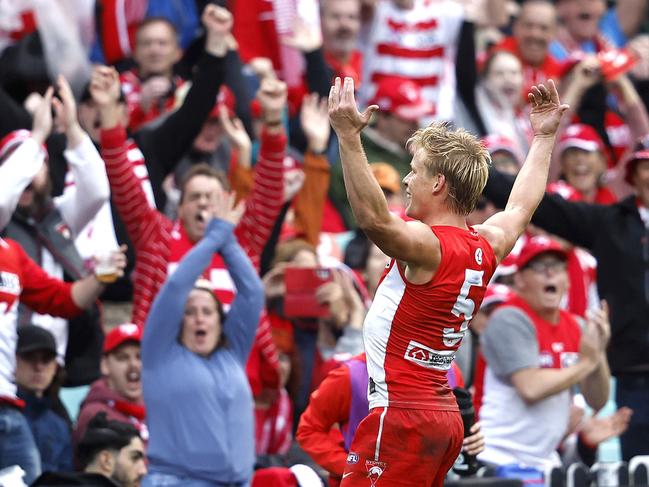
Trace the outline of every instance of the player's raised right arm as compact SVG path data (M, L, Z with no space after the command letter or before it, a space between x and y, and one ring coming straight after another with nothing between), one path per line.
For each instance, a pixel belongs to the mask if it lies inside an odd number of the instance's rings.
M547 183L552 151L562 115L568 106L560 102L554 82L550 79L547 86L542 84L532 87L528 96L532 107L530 119L534 135L526 160L515 181L505 209L489 218L482 226L477 227L478 231L487 235L499 260L505 257L510 252L519 236L524 232L544 194Z
M379 108L375 105L370 106L362 114L358 111L354 96L354 86L352 78L346 78L341 86L341 79L337 77L331 89L328 102L329 120L338 137L340 154L346 191L355 218L359 226L366 234L386 255L413 265L433 269L437 266L441 257L439 242L427 226L420 222L406 222L390 213L386 199L381 189L371 172L360 138L360 132L369 122L372 113Z

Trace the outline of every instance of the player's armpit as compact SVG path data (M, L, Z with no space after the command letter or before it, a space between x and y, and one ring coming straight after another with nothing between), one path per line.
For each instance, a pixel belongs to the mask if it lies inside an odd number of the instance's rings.
M500 212L490 218L483 224L473 226L474 230L476 231L488 241L494 251L498 264L511 252L520 234L517 231L507 228L507 216L504 212Z
M390 219L367 226L363 229L367 236L388 256L423 269L435 270L441 259L441 250L439 241L431 228L419 221L406 222L394 215L390 215Z

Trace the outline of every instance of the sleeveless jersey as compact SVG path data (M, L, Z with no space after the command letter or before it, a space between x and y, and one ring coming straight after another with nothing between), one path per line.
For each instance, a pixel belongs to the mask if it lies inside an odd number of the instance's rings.
M370 378L368 392L370 408L387 406L435 410L458 410L446 376L457 350L474 314L479 308L488 284L497 264L492 247L485 239L472 229L467 230L449 226L432 226L432 230L439 240L442 254L438 269L429 283L417 285L408 282L403 268L393 259L389 264L377 290L375 298L366 317L363 330L368 369Z

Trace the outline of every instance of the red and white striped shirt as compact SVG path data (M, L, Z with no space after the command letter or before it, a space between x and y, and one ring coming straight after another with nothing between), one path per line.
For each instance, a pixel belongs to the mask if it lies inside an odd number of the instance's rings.
M369 34L369 46L365 53L361 99L366 102L373 98L377 84L385 76L407 78L421 85L424 98L435 105L434 119L439 120L452 120L453 116L456 89L455 68L457 45L464 16L463 8L458 2L447 0L415 0L413 8L408 10L398 9L391 0L379 0Z

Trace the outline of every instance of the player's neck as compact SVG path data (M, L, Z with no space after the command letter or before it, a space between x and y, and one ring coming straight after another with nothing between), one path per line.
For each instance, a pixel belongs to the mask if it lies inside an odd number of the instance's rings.
M432 213L421 221L430 226L451 226L466 229L468 228L465 216L445 210L440 209Z

